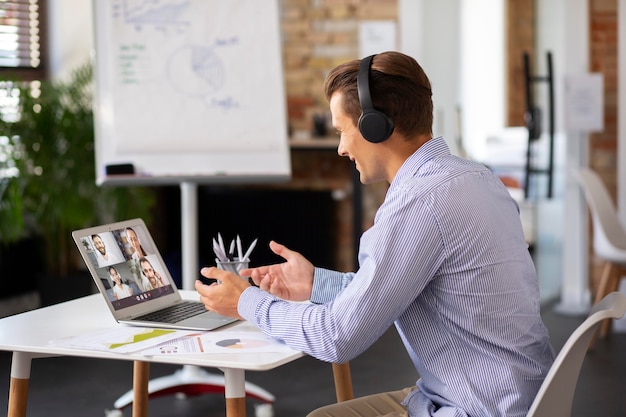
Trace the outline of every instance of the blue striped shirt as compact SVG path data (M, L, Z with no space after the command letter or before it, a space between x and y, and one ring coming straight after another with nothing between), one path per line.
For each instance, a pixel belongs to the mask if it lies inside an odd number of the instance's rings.
M405 400L410 416L525 416L554 358L547 331L540 316L540 298L536 273L524 239L517 206L499 179L482 165L452 156L443 138L434 138L419 148L401 167L389 188L384 202L376 213L374 225L361 236L357 273L344 273L316 268L311 303L292 303L283 301L254 287L245 290L237 306L242 317L254 323L266 334L321 360L332 362L345 362L357 356L369 347L394 323L419 375L418 386Z

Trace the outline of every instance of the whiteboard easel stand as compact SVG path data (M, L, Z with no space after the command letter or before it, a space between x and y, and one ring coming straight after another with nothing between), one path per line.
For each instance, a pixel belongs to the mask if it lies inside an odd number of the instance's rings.
M196 366L186 365L171 375L150 380L148 384L148 398L174 394L183 398L187 396L219 392L225 393L227 398L229 392L233 392L235 387L226 385L224 376L210 373ZM197 182L185 180L180 183L181 199L182 280L183 289L193 289L198 267L198 223L197 200ZM263 401L268 404L274 403L275 398L271 393L254 384L245 382L245 396ZM115 409L121 410L133 402L133 390L131 389L116 400L114 404ZM240 375L243 379L243 369Z

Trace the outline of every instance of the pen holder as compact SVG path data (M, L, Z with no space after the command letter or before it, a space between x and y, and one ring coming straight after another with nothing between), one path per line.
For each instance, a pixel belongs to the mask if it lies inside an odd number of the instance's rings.
M231 272L241 276L239 272L243 269L248 268L249 263L249 259L239 261L236 257L234 261L223 262L216 259L216 264L217 268L223 270ZM248 280L248 277L242 277L243 279Z

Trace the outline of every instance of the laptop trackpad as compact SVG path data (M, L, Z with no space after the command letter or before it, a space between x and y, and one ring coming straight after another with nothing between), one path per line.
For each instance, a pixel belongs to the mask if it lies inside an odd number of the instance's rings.
M207 312L202 314L189 318L177 323L177 325L181 325L186 327L210 330L215 329L234 322L238 321L238 319L223 316L213 312Z

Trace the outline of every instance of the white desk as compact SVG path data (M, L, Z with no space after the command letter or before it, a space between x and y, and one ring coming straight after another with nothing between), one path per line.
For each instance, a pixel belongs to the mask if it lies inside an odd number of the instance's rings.
M156 356L148 357L138 354L116 354L107 352L67 348L50 345L49 341L57 338L89 333L121 325L116 323L100 295L96 294L48 307L0 319L0 350L13 351L8 409L8 417L26 417L26 411L31 364L32 359L53 356L71 356L134 361L134 387L133 417L147 417L149 363L153 362L218 368L224 372L225 383L226 413L228 417L245 417L245 370L263 371L272 369L304 356L302 352L296 351L277 353L258 353L252 354L238 353L213 355L207 354L192 354L172 356ZM245 321L227 327L242 329L255 327ZM195 291L180 291L184 298L193 299L199 297Z

